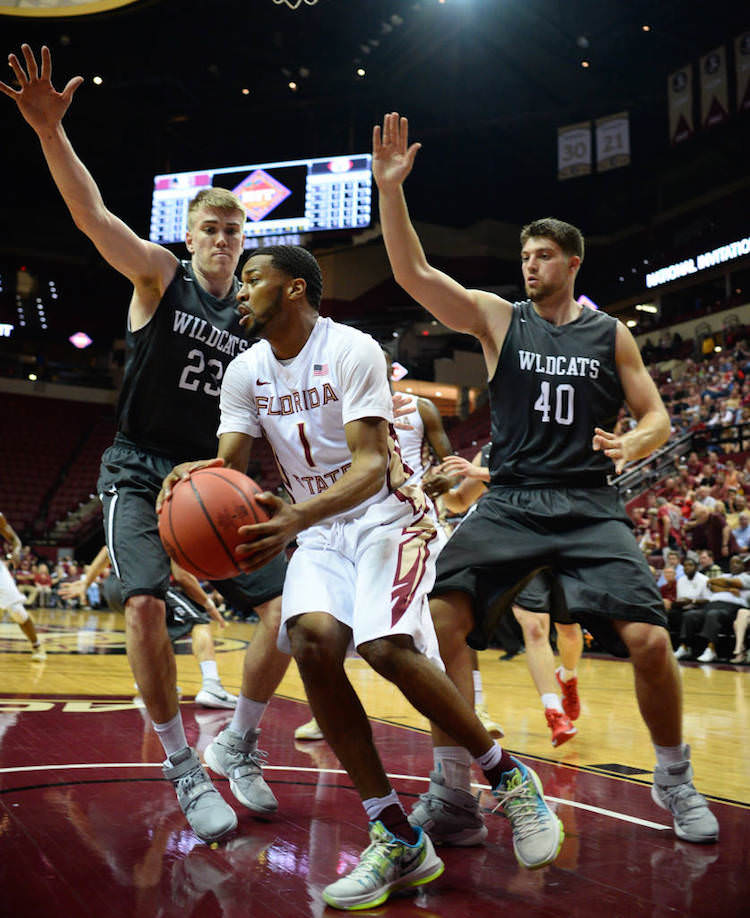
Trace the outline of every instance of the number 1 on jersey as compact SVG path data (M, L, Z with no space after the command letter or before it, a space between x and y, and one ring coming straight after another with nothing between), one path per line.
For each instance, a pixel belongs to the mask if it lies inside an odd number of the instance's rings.
M301 443L305 456L306 461L311 468L315 468L316 466L312 456L311 447L306 435L304 428L304 421L297 424Z

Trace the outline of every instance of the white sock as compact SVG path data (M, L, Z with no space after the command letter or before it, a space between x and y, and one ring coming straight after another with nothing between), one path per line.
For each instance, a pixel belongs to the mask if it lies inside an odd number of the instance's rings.
M656 755L658 764L662 767L667 767L672 764L676 764L685 761L686 757L684 745L673 746L667 747L654 744L654 748Z
M257 729L269 702L256 702L240 693L230 726L231 730L243 736L250 729Z
M563 713L563 710L560 698L556 693L544 693L541 697L542 704L545 709L550 708Z
M474 690L474 704L475 708L483 705L484 701L482 679L481 674L479 670L472 671Z
M433 751L434 763L434 769L442 774L448 787L471 792L471 755L464 747L449 746L447 747L434 747Z
M496 742L493 743L489 750L480 756L476 757L474 760L482 771L486 772L498 765L502 757L502 747Z
M403 809L395 790L392 790L387 796L380 798L368 798L362 801L363 806L370 822L376 821L385 808L391 805L397 805Z
M577 676L577 669L569 670L564 667L565 666L560 666L558 670L559 676L561 681L565 682L569 681Z
M167 722L158 724L154 722L153 727L168 757L188 746L180 711L176 715ZM171 765L171 762L165 762L165 764Z
M203 681L212 680L219 682L219 678L216 660L206 660L200 663L201 672L202 672Z

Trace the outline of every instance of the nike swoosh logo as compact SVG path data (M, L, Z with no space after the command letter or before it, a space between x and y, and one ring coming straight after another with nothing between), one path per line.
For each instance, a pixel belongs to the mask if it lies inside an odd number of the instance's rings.
M256 385L261 386L270 384L270 381L264 381L257 378L256 379Z

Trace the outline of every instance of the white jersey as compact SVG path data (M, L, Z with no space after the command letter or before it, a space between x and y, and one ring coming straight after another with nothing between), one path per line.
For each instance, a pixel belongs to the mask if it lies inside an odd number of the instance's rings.
M396 428L403 461L414 473L413 482L420 482L431 465L432 453L425 432L424 423L418 409L418 398L412 397L411 402L416 410L400 417L397 422Z
M401 487L408 477L404 471L392 426L393 412L384 356L379 346L371 336L327 318L319 318L303 349L292 360L281 362L275 357L269 343L262 340L234 359L227 368L222 383L220 404L221 418L218 433L238 432L257 438L264 434L271 446L284 484L295 503L301 503L325 491L338 480L351 465L351 455L346 441L345 424L368 417L382 418L390 423L389 460L380 491L356 507L325 521L361 515L366 507L382 501ZM425 501L420 489L407 500Z

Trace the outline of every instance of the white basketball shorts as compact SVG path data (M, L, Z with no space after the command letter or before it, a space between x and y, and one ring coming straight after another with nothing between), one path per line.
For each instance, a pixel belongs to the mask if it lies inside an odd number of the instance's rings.
M409 634L417 648L443 670L427 598L434 583L437 538L434 525L426 514L415 512L410 504L391 496L384 501L369 507L362 517L319 524L301 533L298 538L298 546L289 563L282 596L282 616L278 645L286 654L291 652L286 625L290 619L306 612L326 612L351 629L353 649L370 640L390 635Z
M9 609L15 604L20 604L24 607L24 600L23 596L18 589L12 575L4 563L0 562L0 609Z

